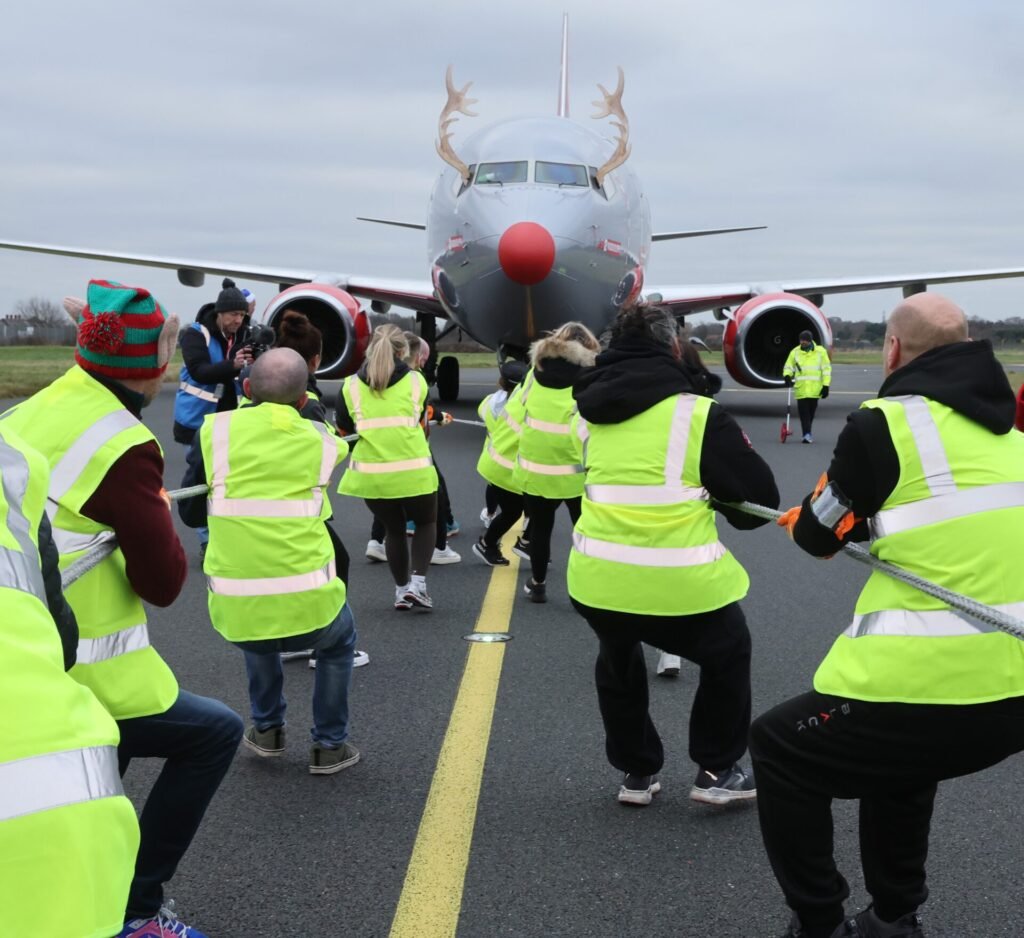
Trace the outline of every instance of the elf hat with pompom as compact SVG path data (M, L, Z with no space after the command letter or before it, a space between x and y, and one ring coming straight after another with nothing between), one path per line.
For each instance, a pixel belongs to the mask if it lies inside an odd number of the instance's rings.
M176 333L177 317L169 317L153 296L144 288L127 286L107 280L91 280L88 285L85 304L77 318L78 332L75 359L83 369L117 379L144 379L159 376L166 367L168 338L172 348L174 340L170 333Z

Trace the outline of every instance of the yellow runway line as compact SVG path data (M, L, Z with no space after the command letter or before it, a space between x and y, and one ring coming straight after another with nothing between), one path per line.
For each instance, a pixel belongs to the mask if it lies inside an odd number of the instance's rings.
M470 643L464 670L423 813L389 938L451 938L456 932L496 698L507 642L488 644ZM494 568L475 628L479 632L507 632L518 584L519 558L513 554L508 566Z

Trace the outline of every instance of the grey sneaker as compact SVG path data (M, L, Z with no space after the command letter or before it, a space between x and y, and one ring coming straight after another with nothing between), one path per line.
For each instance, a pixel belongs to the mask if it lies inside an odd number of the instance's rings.
M660 792L661 786L655 776L641 776L627 773L624 778L617 797L619 802L623 804L638 806L648 806L652 801L654 795Z
M311 747L309 769L310 774L334 774L357 763L360 759L360 753L351 743L346 742L336 749L331 749L315 744Z
M713 773L703 768L698 772L690 794L691 800L714 805L723 805L737 801L756 799L756 789L753 776L740 767L738 763L727 770Z
M260 731L253 724L245 732L242 741L244 745L261 757L276 757L282 755L285 750L285 730L283 726L273 727Z
M873 911L872 906L855 916L855 921L859 930L857 934L863 938L924 938L921 916L915 912L903 916L894 922L890 923L884 922Z

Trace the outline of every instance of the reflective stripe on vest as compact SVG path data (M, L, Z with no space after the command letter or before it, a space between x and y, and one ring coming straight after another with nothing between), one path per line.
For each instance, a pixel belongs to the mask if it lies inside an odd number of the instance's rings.
M323 508L323 487L329 483L337 455L337 442L325 425L316 421L309 421L311 425L318 430L322 438L322 457L317 487L312 488L310 499L239 499L226 497L226 479L230 469L229 456L230 423L232 412L228 411L214 416L211 436L212 466L209 484L208 515L220 517L265 517L272 518L295 517L319 517Z
M5 793L0 805L0 822L40 812L97 799L119 796L123 794L118 768L117 749L113 746L98 746L28 757L0 765L0 790Z
M202 400L217 404L220 398L215 394L192 385L187 382L183 381L179 383L179 390L185 393L196 397Z
M20 549L0 548L0 585L17 589L35 596L45 604L47 600L41 569L38 550L32 536L32 526L21 509L29 487L29 465L24 455L14 447L0 439L0 465L2 469L2 489L7 508L6 526L17 542Z
M555 476L572 475L579 474L584 472L584 466L578 464L562 465L550 465L538 463L524 458L520 455L517 455L517 459L520 466L529 471L542 475Z
M59 553L63 555L90 550L115 538L113 532L108 530L92 533L76 532L50 525L54 543Z
M503 418L510 427L514 430L517 435L521 435L524 427L511 417L506 410L502 415Z
M104 416L83 432L51 470L49 491L50 509L55 510L57 502L68 492L78 479L83 469L104 446L121 433L138 426L141 422L126 409L120 409Z
M667 444L663 485L617 485L597 484L585 486L587 498L592 502L606 504L662 505L693 501L708 501L710 497L705 487L684 486L682 481L695 402L693 396L679 395L673 416ZM590 434L583 420L579 421L577 435L584 441L584 455Z
M944 637L970 635L999 631L996 627L977 619L965 612L952 609L918 611L906 610L884 610L856 616L844 633L852 638L873 635L924 637ZM991 606L993 608L1019 618L1024 616L1024 603L1018 602Z
M149 647L150 644L147 625L143 623L95 639L80 638L77 651L77 664L94 664Z
M302 592L317 589L330 583L335 578L335 562L333 558L325 567L311 572L279 577L251 578L246 579L215 576L207 576L209 591L226 596L268 596Z
M415 380L411 381L411 395L413 406L413 417L396 416L376 418L363 418L360 382L358 378L349 384L353 408L353 416L355 420L355 429L358 434L369 429L382 429L398 427L414 428L419 426L418 416L422 405L420 382Z
M1000 483L992 485L959 490L950 494L942 495L890 509L880 511L868 522L873 539L911 530L918 527L963 517L980 512L1011 508L1024 507L1024 483Z
M618 544L589 537L573 530L573 548L582 555L598 559L645 567L685 567L712 563L727 554L724 545L720 542L692 547L672 548L646 547Z
M513 462L498 452L489 438L486 445L489 456L500 466L509 470L514 470L515 466Z
M924 479L933 497L958 492L957 487L954 481L940 433L925 399L920 396L897 396L887 399L902 405L906 415L907 423L917 449L924 475Z
M432 467L433 462L431 457L420 457L411 459L380 463L359 462L354 460L350 462L350 467L356 471L370 474L412 470Z
M570 424L563 424L540 420L528 415L525 419L525 424L531 428L550 433L562 435L570 435Z

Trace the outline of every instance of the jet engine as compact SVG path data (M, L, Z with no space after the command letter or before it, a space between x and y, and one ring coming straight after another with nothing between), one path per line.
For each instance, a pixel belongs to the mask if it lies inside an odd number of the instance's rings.
M367 316L357 300L347 292L333 285L318 283L302 283L290 287L274 297L263 312L253 317L256 321L276 328L277 322L286 309L303 313L322 332L323 346L321 362L317 377L327 379L343 377L355 372L363 361L371 330Z
M798 345L800 331L809 330L816 342L828 348L832 346L832 333L830 324L819 308L805 297L788 293L772 293L753 297L731 315L723 337L724 358L727 369L734 379L749 387L770 388L783 386L782 370L789 352Z

